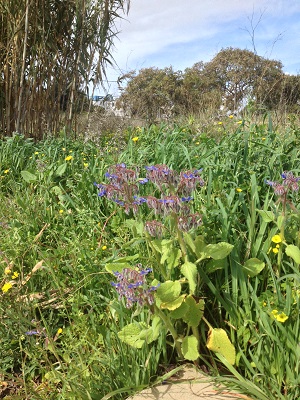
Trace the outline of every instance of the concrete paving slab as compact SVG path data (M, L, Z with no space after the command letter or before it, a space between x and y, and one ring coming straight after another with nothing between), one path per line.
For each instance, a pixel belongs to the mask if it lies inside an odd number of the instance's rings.
M128 400L200 400L237 400L241 399L246 400L252 400L249 397L236 393L231 392L225 388L220 393L220 387L216 388L211 381L211 378L204 375L193 367L185 366L183 370L182 370L173 377L164 383L144 390L137 394L128 398Z

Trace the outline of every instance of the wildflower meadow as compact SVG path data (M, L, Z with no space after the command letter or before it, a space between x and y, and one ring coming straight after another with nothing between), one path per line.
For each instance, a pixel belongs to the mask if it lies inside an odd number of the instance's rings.
M294 400L300 398L300 213L299 196L300 174L300 125L295 118L284 125L273 126L271 115L253 123L250 117L238 118L231 116L212 121L206 129L198 127L194 118L183 122L131 127L93 139L67 137L62 130L59 137L36 141L17 134L0 141L0 321L0 397L5 399L56 400L126 399L129 395L163 380L170 368L192 363L216 381L257 400L283 399Z

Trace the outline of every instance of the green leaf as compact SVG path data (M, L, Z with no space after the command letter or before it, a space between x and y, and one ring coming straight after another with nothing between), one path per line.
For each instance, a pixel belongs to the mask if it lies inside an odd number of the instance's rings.
M195 247L195 253L198 258L201 258L202 255L206 246L206 244L204 240L203 236L197 236L194 241Z
M61 196L63 192L62 193L62 189L58 186L53 186L50 191L52 193L53 193L58 196Z
M117 262L113 263L108 263L105 265L105 269L109 272L111 273L118 272L122 272L122 270L126 268L130 268L133 269L129 263L123 262Z
M195 264L187 261L181 267L181 272L187 279L189 284L189 288L190 294L194 294L195 292L196 287L197 283L197 268Z
M181 289L181 285L179 281L167 281L163 283L157 288L156 293L157 297L161 300L162 303L168 303L172 302L177 299L180 295Z
M290 257L298 264L300 264L300 250L297 246L293 245L288 245L285 250L286 254Z
M187 312L189 308L187 304L184 301L180 306L179 308L175 309L170 312L170 317L174 319L180 319L184 317L184 316Z
M64 163L62 164L56 169L55 174L58 176L62 176L66 170L67 164L68 163Z
M222 259L226 257L232 250L234 246L226 242L219 242L221 243L214 244L210 244L206 246L205 250L204 250L206 255L216 260Z
M275 215L272 211L262 210L257 210L257 211L262 218L264 222L268 223L269 222L275 221Z
M185 242L192 251L192 252L196 254L196 247L195 243L192 238L190 234L186 232L184 232L183 237L184 235L184 240Z
M208 335L207 345L206 343L207 348L214 352L222 354L231 365L235 365L235 358L236 354L235 349L233 345L230 341L225 330L218 328L210 328Z
M161 302L160 307L162 309L174 310L180 307L183 301L186 296L187 295L183 294L176 299L170 302Z
M189 326L194 327L198 327L199 324L203 315L204 309L204 300L202 299L197 303L195 299L191 296L187 296L185 300L185 304L189 307L185 314L182 318Z
M222 259L218 260L210 259L205 266L205 272L208 274L220 269L224 269L228 264L227 260L226 259Z
M265 262L262 261L256 258L251 258L244 263L243 269L246 274L251 277L255 277L257 275L262 271L265 266Z
M183 355L187 360L194 361L198 359L200 355L198 351L198 342L197 338L193 335L189 336L186 336L182 341L182 351Z
M141 336L143 336L145 332L145 328L150 328L144 323L132 323L130 324L125 326L122 330L118 332L118 337L124 342L135 348L141 348L145 342L145 339L141 339L140 335Z
M22 172L21 170L21 175L24 180L29 183L37 180L37 176L28 171L24 170Z

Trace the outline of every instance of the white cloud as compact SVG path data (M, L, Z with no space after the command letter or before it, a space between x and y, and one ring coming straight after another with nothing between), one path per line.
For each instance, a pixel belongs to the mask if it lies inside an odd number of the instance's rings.
M253 24L255 25L261 15L261 21L256 29L255 34L258 48L267 56L279 34L283 33L282 41L275 43L274 48L278 46L286 60L290 60L289 51L295 54L295 46L299 48L300 42L299 37L290 36L291 32L299 32L300 22L292 20L289 25L289 20L296 12L300 13L300 0L190 0L131 0L131 7L129 13L120 24L120 32L116 41L114 56L121 70L126 71L154 65L161 67L173 65L175 69L183 69L200 60L207 61L223 47L247 47L251 49L251 36L240 28L252 28L249 20L253 15ZM294 49L289 49L285 40L292 40ZM278 58L278 52L273 49L272 58ZM183 54L176 54L177 47ZM110 76L116 76L120 73L110 73Z

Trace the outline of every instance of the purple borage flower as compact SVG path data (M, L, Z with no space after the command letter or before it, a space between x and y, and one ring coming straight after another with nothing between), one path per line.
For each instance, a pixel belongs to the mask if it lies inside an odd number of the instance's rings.
M288 190L291 190L296 192L299 190L299 186L298 182L300 181L300 177L295 177L291 171L284 171L281 175L282 179L283 179L282 183L275 181L266 180L265 183L270 186L274 189L274 193L279 196L283 196L283 195L287 194Z
M126 302L126 308L131 308L135 302L136 303L141 306L148 305L152 305L154 302L154 297L152 292L157 289L158 286L151 286L149 287L146 281L146 275L153 271L150 268L142 269L140 264L137 270L128 268L124 268L122 272L114 272L114 274L117 278L117 282L111 282L111 285L116 288L119 295L119 299L125 298Z

